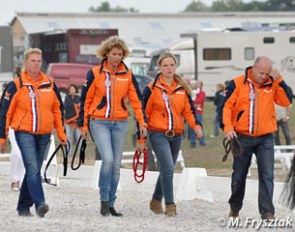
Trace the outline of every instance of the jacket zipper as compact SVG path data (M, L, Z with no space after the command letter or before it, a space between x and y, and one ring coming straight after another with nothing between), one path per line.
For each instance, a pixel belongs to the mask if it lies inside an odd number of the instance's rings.
M257 95L258 98L257 103L258 101L257 111L257 115L256 119L257 123L255 124L257 124L256 135L260 134L259 133L259 118L260 110L259 112L260 106L260 90L258 87L257 92L258 97Z

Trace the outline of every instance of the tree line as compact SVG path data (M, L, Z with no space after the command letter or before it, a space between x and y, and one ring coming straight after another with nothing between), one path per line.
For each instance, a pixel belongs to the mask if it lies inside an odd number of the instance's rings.
M252 11L250 12L273 11L295 11L295 0L268 0L263 2L259 1L253 1L245 3L241 0L219 0L213 1L212 5L208 6L200 0L194 0L186 6L184 10L179 12L247 12ZM92 6L89 9L90 12L122 12L139 13L139 10L134 8L124 8L120 6L113 7L106 1L97 6L98 7Z

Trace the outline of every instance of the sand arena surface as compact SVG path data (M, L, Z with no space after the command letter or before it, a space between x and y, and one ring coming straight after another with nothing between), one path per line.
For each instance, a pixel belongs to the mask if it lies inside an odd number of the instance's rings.
M155 215L150 211L148 206L153 192L154 184L147 179L141 185L134 182L131 172L121 173L120 189L117 193L116 209L124 215L122 218L110 217L104 217L100 215L100 204L98 190L91 187L90 179L72 177L60 178L60 185L55 187L44 184L44 188L47 202L50 208L49 213L43 218L39 218L36 214L35 209L31 207L31 212L35 215L32 217L19 217L15 209L18 197L18 192L11 191L9 176L0 172L0 208L1 210L0 231L10 232L21 231L52 231L56 232L61 231L101 231L122 232L127 231L166 232L214 231L257 231L257 222L260 223L260 216L258 212L257 194L246 195L243 208L240 213L241 219L239 229L233 229L227 216L229 211L229 207L228 202L229 194L224 192L213 192L214 199L214 203L197 199L186 201L176 201L178 213L176 217L168 217L164 215ZM275 228L277 229L263 227L258 231L295 231L295 211L291 212L275 201L276 211L276 216L280 221L281 225L289 220L291 227Z

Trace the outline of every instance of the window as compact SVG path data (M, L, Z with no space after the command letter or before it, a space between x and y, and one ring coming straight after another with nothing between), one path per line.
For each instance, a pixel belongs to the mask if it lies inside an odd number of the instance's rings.
M244 51L244 56L245 60L254 60L255 56L255 51L253 47L246 47Z
M204 48L203 51L203 60L231 60L231 48Z
M289 40L290 43L295 43L295 37L290 37Z
M274 43L275 41L274 37L265 37L264 39L263 37L263 42L266 43Z

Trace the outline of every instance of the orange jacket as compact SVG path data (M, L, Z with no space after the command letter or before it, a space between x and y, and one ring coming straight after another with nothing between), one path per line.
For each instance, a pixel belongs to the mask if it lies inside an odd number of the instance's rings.
M108 68L107 60L103 60L101 65L93 68L88 72L85 84L83 85L81 97L80 113L78 123L82 130L87 130L88 126L88 117L93 118L107 120L125 120L130 114L127 108L127 97L134 111L135 116L140 126L145 126L147 125L141 101L142 97L137 83L131 72L126 67L122 61L116 73L112 75Z
M145 109L148 120L148 126L149 130L163 131L164 132L168 130L174 130L178 134L182 133L184 129L183 117L188 123L191 128L201 127L201 125L196 119L195 111L191 96L187 95L182 85L180 85L177 81L173 80L171 88L168 87L161 76L156 77L155 81L150 83L145 89L143 94L144 100Z
M25 131L34 134L48 134L52 133L54 128L56 129L58 138L65 141L67 137L63 123L63 106L60 95L56 86L51 79L48 78L44 73L40 72L39 80L36 82L23 71L20 77L15 79L12 84L10 84L6 91L1 104L0 131L0 143L5 143L7 136L9 125L16 131Z
M259 136L274 132L277 128L276 117L274 103L283 106L289 106L292 101L292 96L288 86L286 84L281 77L274 81L271 79L267 80L264 84L258 84L253 81L252 68L246 69L246 74L238 77L231 81L226 88L226 92L225 101L222 114L222 122L224 125L223 129L225 133L230 130L234 130L239 133L245 134L251 136Z

